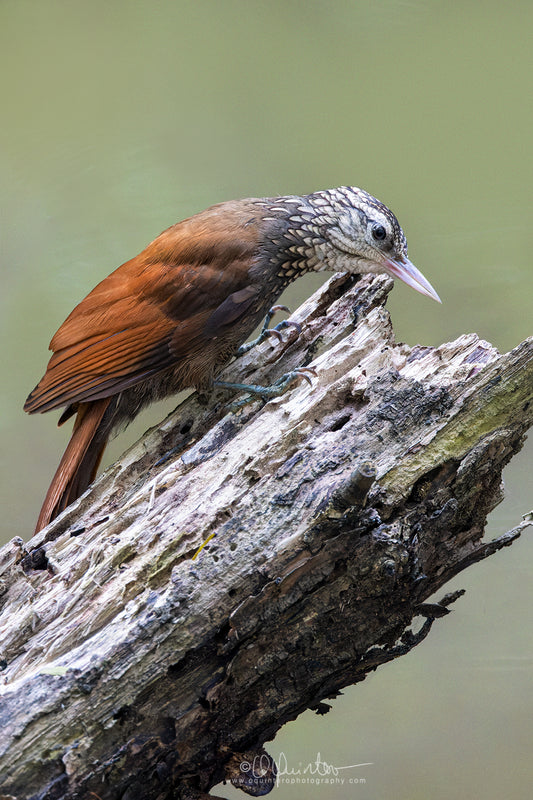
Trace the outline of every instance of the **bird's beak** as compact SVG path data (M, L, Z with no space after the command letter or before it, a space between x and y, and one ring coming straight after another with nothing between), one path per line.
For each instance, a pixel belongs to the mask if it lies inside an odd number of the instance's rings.
M435 300L440 303L442 302L436 292L431 285L418 269L414 266L406 256L401 256L396 259L385 259L384 265L387 272L393 276L398 278L406 284L421 293Z

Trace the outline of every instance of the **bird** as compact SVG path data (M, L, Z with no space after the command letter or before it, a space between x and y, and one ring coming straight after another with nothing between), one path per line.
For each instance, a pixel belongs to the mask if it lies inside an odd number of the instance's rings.
M102 280L74 309L54 335L48 348L53 351L44 376L25 401L24 410L31 414L64 407L58 425L75 416L72 435L47 492L35 529L40 531L86 490L95 478L107 441L115 429L125 427L146 405L184 389L208 390L224 366L231 360L287 286L306 272L384 273L397 278L420 293L441 302L435 290L408 258L406 238L392 210L365 191L351 185L306 194L236 200L218 203L166 229L141 252Z

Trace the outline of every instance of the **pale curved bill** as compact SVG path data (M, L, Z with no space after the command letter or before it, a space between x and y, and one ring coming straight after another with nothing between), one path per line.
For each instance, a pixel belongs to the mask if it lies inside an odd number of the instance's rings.
M387 271L394 277L398 278L406 284L421 293L435 300L440 303L442 302L434 289L428 281L409 259L403 257L401 261L399 260L386 259L386 263Z

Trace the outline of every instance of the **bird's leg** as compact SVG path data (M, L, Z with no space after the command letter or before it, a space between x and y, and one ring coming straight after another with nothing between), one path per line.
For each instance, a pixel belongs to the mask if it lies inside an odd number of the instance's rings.
M310 375L316 377L316 371L312 368L301 367L285 374L272 385L267 386L239 383L231 383L215 380L214 386L240 392L248 392L249 396L241 399L232 404L232 409L237 409L253 401L258 396L265 401L282 395L291 383L295 380L302 378L312 383ZM289 307L282 305L273 305L267 314L259 336L255 339L241 346L237 351L237 355L241 355L247 352L271 336L277 337L278 341L283 340L280 331L286 328L292 327L296 329L298 336L301 332L301 325L297 322L283 320L273 328L268 327L274 314L278 311L290 312Z
M302 378L312 385L312 381L310 376L316 377L316 372L314 368L301 367L283 375L274 384L267 386L249 384L231 383L215 380L213 386L236 391L243 391L248 392L250 396L237 401L232 404L232 408L239 408L253 401L255 396L262 398L265 402L275 397L281 396L292 382L298 379Z
M272 318L277 311L283 311L290 312L289 307L282 305L275 305L271 307L266 316L259 336L253 340L240 346L237 352L237 356L242 355L264 341L271 336L276 336L280 342L282 338L280 331L288 327L293 327L297 330L298 336L301 332L301 327L299 323L291 321L284 320L279 323L273 328L268 327Z

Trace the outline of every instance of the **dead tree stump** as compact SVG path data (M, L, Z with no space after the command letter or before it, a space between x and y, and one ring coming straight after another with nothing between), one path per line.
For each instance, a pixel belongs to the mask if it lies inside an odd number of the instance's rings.
M0 663L3 681L0 703L0 790L4 797L64 800L83 798L153 800L200 797L225 777L251 793L267 793L274 781L274 767L259 774L238 772L240 763L264 752L261 747L287 722L309 707L326 711L324 700L417 645L457 595L427 602L453 575L514 541L531 518L491 543L482 540L487 513L501 500L501 469L518 450L533 419L533 338L503 356L473 333L436 348L396 344L384 304L392 283L387 277L352 278L338 274L293 315L303 330L287 329L283 343L271 339L228 367L224 379L267 384L292 368L312 363L317 376L310 385L301 380L281 398L241 406L224 392L206 399L191 394L159 427L151 430L58 519L26 544L15 538L0 551Z

